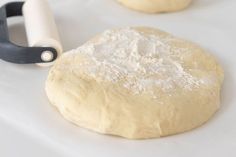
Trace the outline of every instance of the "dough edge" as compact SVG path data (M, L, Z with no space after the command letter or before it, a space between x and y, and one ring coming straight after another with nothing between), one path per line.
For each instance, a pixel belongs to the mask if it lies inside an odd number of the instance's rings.
M138 11L146 13L160 13L173 12L180 11L185 9L191 4L192 0L117 0L120 4L127 7L128 8Z

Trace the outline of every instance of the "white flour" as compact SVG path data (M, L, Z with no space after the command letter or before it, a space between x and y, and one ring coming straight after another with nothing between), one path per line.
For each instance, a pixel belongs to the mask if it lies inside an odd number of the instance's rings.
M92 59L93 63L86 67L88 75L96 78L102 81L120 82L125 88L131 89L134 93L149 92L155 87L159 87L162 91L167 92L176 88L177 86L184 89L189 90L200 85L204 81L195 78L183 69L181 63L180 54L186 51L185 49L174 49L169 46L168 41L175 39L171 36L163 38L152 35L144 35L131 28L125 28L127 29L115 30L110 30L103 33L97 42L89 42L79 48L75 51L87 55Z

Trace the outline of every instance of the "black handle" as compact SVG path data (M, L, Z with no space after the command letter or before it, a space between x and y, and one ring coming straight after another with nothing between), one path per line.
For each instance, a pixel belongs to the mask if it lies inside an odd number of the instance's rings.
M9 62L20 64L44 63L46 63L54 61L57 57L57 53L56 49L49 47L24 47L16 45L9 40L9 37L7 23L7 19L8 17L17 16L22 16L22 8L24 4L24 2L10 2L12 3L8 3L0 8L0 59L2 59ZM42 55L45 52L49 52L53 55L52 60L48 61L43 60Z

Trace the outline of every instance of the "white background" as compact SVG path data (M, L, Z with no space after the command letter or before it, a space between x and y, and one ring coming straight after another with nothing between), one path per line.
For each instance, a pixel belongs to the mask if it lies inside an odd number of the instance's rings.
M197 43L216 56L225 70L225 80L222 93L222 106L220 110L208 123L201 127L192 131L182 134L159 139L136 141L126 140L121 138L102 135L97 134L75 126L64 120L54 108L49 104L44 91L44 83L47 76L48 68L40 68L34 65L18 65L7 63L0 59L0 157L79 157L103 156L106 157L155 157L220 157L224 156L229 157L236 157L236 83L236 0L195 0L187 10L176 13L149 15L129 10L116 3L115 0L51 0L50 3L53 9L65 50L69 50L77 47L98 33L106 29L125 26L150 26L157 27L183 38L188 39ZM23 22L22 18L9 19L9 26L11 39L19 44L26 45L26 40ZM0 5L4 4L8 0L0 0Z

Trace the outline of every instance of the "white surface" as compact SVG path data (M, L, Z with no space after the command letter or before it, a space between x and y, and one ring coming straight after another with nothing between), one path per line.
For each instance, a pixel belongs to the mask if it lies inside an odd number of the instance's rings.
M44 91L44 82L47 76L48 69L38 67L34 65L15 65L0 60L0 157L24 157L39 156L50 157L54 156L59 157L89 157L93 156L116 157L141 157L146 156L150 157L154 156L165 157L197 157L201 156L206 157L210 156L219 157L225 156L230 157L236 157L236 126L235 122L236 118L236 67L235 63L236 51L235 43L236 41L236 0L195 0L191 7L183 12L157 15L151 15L134 12L120 6L112 0L50 0L54 11L64 47L68 50L76 47L83 43L91 37L105 29L114 27L143 25L158 27L183 38L192 40L208 50L217 57L225 70L225 81L222 93L222 108L207 124L197 129L187 133L160 139L147 140L141 141L131 141L120 138L100 135L75 126L65 121L53 107L49 104ZM13 40L21 44L26 44L24 32L22 19L14 18L9 21L10 25L11 37ZM1 0L0 5L8 1L6 0Z

